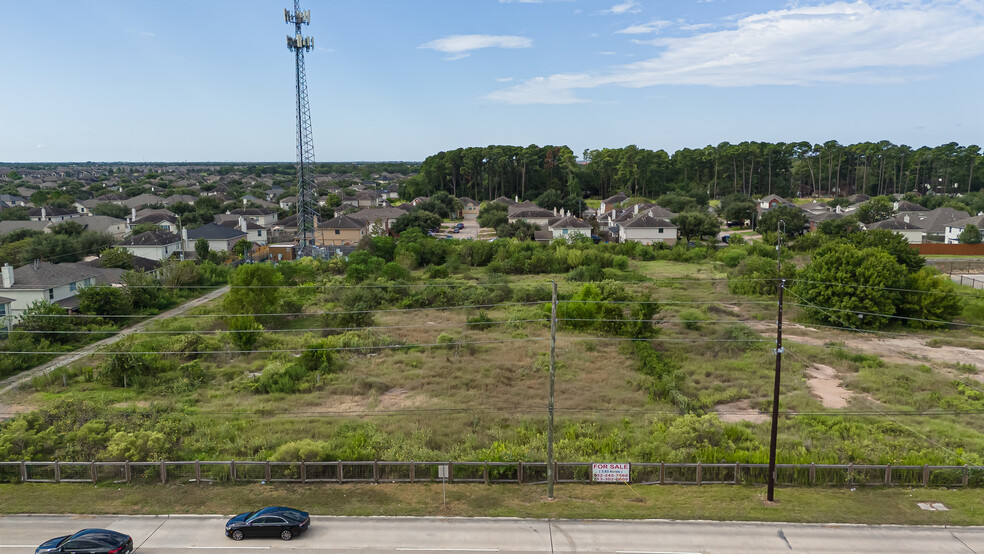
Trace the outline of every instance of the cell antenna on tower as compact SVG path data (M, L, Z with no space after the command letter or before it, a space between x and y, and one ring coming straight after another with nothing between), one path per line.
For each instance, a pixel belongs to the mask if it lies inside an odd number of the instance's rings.
M304 52L314 48L314 38L303 36L301 29L302 24L310 24L310 10L300 11L299 0L294 0L293 12L284 9L285 22L294 25L294 35L287 35L287 46L295 55L297 122L297 178L298 192L297 211L298 239L297 248L299 256L312 255L314 251L315 231L318 214L316 210L317 201L315 183L311 172L315 163L313 143L313 135L308 97L304 59Z

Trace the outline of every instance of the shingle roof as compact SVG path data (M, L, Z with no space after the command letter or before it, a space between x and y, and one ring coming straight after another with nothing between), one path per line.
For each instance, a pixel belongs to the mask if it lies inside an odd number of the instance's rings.
M357 220L347 215L340 215L319 225L319 228L344 229L361 229L365 227L362 221Z
M889 219L866 225L866 229L873 230L881 229L882 230L920 230L922 229L918 226L900 219Z
M591 225L581 220L574 216L566 216L550 226L555 229L590 229Z
M608 205L620 203L628 199L628 196L622 193L618 193L602 201L607 207Z
M225 240L245 237L246 233L235 228L214 223L210 223L193 229L189 229L187 233L189 240L196 240L200 238L204 238L208 240Z
M273 213L272 211L267 209L251 208L242 208L240 209L232 210L230 213L234 215L257 216L265 215L269 215Z
M492 201L494 203L498 203L503 204L507 206L512 206L517 203L513 200L504 196L501 196Z
M514 212L510 212L508 215L509 218L515 218L519 219L524 218L535 218L554 217L553 211L537 208L535 209L521 209Z
M5 235L16 230L23 229L28 229L36 231L42 231L52 222L46 221L32 221L9 220L5 221L0 221L0 236Z
M0 296L0 304L8 304L13 302L15 300L13 299L12 299Z
M621 225L624 228L676 228L678 227L666 219L650 217L648 213L644 213L629 221Z
M14 283L10 289L39 289L65 285L88 278L94 278L99 282L107 283L112 281L107 278L106 270L102 268L96 268L80 263L66 263L54 264L47 262L40 261L35 264L31 263L14 269Z
M366 221L374 221L378 219L395 219L407 213L406 211L393 207L388 208L367 208L355 213L349 214L347 216L357 220Z
M478 202L474 200L469 197L460 197L459 199L463 204L467 204L469 203L478 205Z
M42 216L42 210L44 210L46 216L52 216L71 215L79 213L75 210L71 210L46 206L42 207L39 207L29 210L29 216Z
M162 221L167 221L170 223L177 223L177 216L173 214L162 212L156 212L144 216L132 221L130 225L138 225L146 223L152 223L156 224Z
M177 235L160 230L152 230L140 234L127 239L119 244L122 246L157 246L173 244L181 241Z
M246 230L256 230L265 229L267 228L256 223L251 220L246 220ZM228 220L217 223L222 226L236 228L238 229L239 224L239 220Z

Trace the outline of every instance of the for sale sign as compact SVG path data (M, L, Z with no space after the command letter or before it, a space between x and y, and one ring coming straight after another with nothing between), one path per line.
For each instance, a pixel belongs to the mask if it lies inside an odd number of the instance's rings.
M630 479L630 464L626 463L594 463L592 467L593 482L623 482L628 483Z

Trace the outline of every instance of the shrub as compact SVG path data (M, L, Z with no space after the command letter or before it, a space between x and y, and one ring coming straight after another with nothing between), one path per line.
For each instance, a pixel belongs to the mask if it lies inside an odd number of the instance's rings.
M243 316L236 316L228 318L227 323L230 333L230 338L236 348L246 354L252 349L260 338L263 327L252 315L245 315Z
M709 319L708 315L704 312L698 309L689 308L683 310L679 313L679 317L684 327L689 330L694 331L699 331L701 327L700 323Z

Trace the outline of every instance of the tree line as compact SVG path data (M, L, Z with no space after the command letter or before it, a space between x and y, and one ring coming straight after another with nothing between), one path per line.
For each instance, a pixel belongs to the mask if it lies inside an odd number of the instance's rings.
M458 197L467 196L480 201L502 196L532 199L552 189L565 197L607 197L618 192L652 198L671 192L699 192L715 198L737 193L755 196L774 194L782 196L847 196L858 192L872 196L908 192L949 194L979 190L984 186L981 168L984 158L978 145L962 146L954 142L934 147L898 145L886 140L843 145L832 139L823 143L797 142L725 142L696 149L684 148L670 154L664 150L650 150L631 145L621 148L585 149L579 159L568 146L518 146L498 145L454 149L429 156L421 165L419 174L408 180L401 193L406 199L444 191Z

